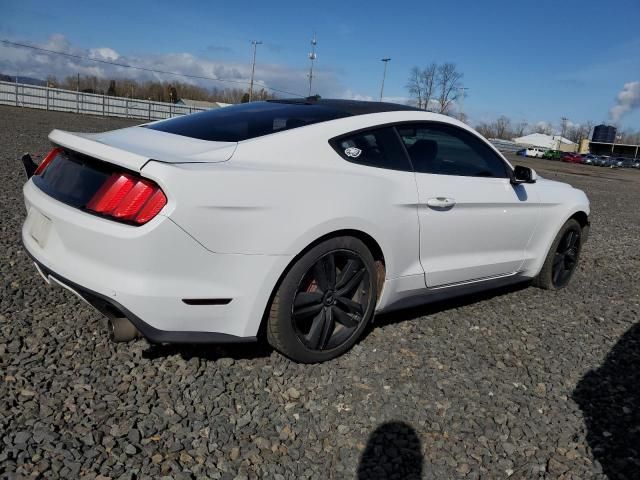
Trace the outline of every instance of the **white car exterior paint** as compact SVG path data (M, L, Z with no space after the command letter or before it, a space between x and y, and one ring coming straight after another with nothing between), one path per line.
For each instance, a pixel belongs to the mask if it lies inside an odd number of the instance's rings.
M468 127L452 118L427 112L401 111L354 116L293 129L240 142L209 142L137 127L90 135L53 131L49 137L53 143L136 171L158 183L169 200L163 211L149 223L136 227L96 217L50 198L30 181L23 187L28 214L22 234L26 250L42 265L70 281L114 300L156 329L167 331L214 332L243 337L256 336L276 282L296 256L317 239L344 230L360 231L374 239L383 252L386 269L385 283L376 311L400 307L448 286L499 277L531 278L538 274L554 237L566 220L579 211L589 215L589 203L584 193L565 184L539 179L536 183L513 186L508 179L498 179L421 174L362 166L342 160L327 141L341 134L383 124L411 121L444 122L475 133ZM233 298L229 305L186 305L181 298ZM430 199L449 198L456 204L445 208L428 206ZM41 214L48 220L45 235L37 225Z

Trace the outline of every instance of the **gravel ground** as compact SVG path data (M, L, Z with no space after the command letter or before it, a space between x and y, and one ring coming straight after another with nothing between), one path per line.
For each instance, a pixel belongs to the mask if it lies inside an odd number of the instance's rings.
M515 288L379 317L367 336L342 358L320 365L297 365L263 346L217 347L157 347L140 340L126 344L109 343L102 318L64 290L46 287L19 244L19 232L25 213L21 197L22 173L14 158L23 151L47 152L47 133L53 128L98 132L134 123L130 121L0 107L0 266L3 280L0 308L0 470L2 477L85 478L324 478L505 478L638 479L640 464L640 331L638 324L640 268L640 171L617 171L545 161L518 159L535 167L542 175L567 181L587 191L592 203L592 231L571 286L556 294L532 288Z

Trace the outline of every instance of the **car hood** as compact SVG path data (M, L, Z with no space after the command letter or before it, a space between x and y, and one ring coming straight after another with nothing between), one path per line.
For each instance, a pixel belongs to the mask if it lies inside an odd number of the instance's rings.
M190 138L137 126L100 133L76 133L53 129L48 138L55 144L75 151L90 156L134 170L140 170L149 160L153 160L165 163L215 163L229 160L237 147L237 142L215 142Z

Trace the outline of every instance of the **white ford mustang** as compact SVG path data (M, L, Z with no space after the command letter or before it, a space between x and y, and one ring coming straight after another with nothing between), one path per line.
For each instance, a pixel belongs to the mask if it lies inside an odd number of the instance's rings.
M37 167L26 154L22 159L30 179L23 188L28 214L22 230L23 243L46 281L68 288L109 317L114 339L129 339L139 332L153 343L240 342L255 340L262 330L275 349L300 362L319 362L337 356L353 346L375 313L532 278L538 286L554 290L566 286L574 270L589 227L589 203L584 193L568 185L539 178L529 167L512 167L493 146L467 126L451 118L394 104L308 99L249 103L98 134L71 133L55 130L48 136L56 148Z

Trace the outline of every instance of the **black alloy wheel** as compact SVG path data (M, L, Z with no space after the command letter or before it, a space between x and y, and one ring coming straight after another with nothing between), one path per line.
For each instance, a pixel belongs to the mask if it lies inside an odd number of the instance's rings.
M583 242L582 227L580 223L575 219L571 217L560 229L555 238L548 252L542 267L538 275L533 280L533 285L543 289L554 290L562 289L568 285L576 269L579 259Z
M321 351L338 347L352 336L363 318L372 288L371 276L363 262L356 253L345 250L339 250L330 252L319 258L302 279L296 291L292 304L291 317L294 329L300 341L310 350Z
M349 236L340 236L322 241L301 254L287 270L273 295L268 314L266 329L268 342L278 351L293 360L305 363L314 363L326 361L343 354L360 338L373 316L384 273L383 263L375 261L370 250L360 239Z
M552 280L553 284L556 288L560 288L566 286L570 279L574 271L577 264L580 245L581 232L573 228L567 230L558 245L554 256L552 270Z

